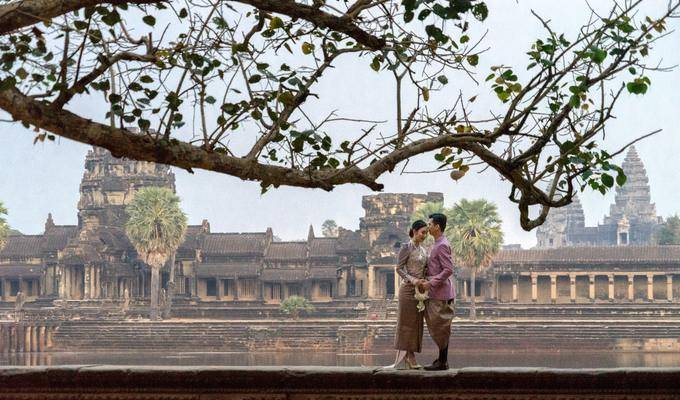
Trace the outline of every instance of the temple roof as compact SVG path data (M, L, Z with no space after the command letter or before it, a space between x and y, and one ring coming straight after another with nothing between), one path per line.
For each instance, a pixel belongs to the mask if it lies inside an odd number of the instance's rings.
M53 252L61 250L65 248L68 242L68 240L76 236L79 228L75 225L53 225L47 229L44 235L44 250Z
M494 259L493 264L516 263L536 264L545 263L664 263L671 263L676 264L680 263L680 246L594 246L592 247L565 247L545 249L513 250L502 250Z
M310 243L310 257L333 257L337 256L336 250L337 238L313 238Z
M303 281L307 279L306 269L296 268L298 269L275 269L271 268L269 269L264 269L260 278L263 281L282 281L286 282L299 281Z
M267 249L265 256L265 260L307 260L308 252L307 242L272 242Z
M44 235L12 235L7 237L5 245L0 250L0 258L37 258L41 257L44 244Z
M203 245L203 251L205 254L220 255L248 254L264 254L267 240L267 234L263 232L261 233L214 233L206 234Z

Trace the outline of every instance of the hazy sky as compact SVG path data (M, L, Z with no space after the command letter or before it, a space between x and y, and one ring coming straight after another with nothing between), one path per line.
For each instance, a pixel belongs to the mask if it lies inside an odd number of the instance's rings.
M357 230L362 214L361 196L371 194L370 190L358 185L340 187L329 193L321 190L282 188L260 195L259 185L216 173L198 171L193 175L175 169L178 193L193 225L205 218L209 219L213 231L262 231L271 226L275 234L285 240L304 238L311 223L319 233L321 223L326 219L334 219L340 226ZM33 145L34 133L15 124L3 124L0 140L0 198L9 210L8 220L12 227L26 233L41 233L48 211L53 213L56 224L75 224L79 185L88 146L62 139L56 142ZM641 135L660 128L663 132L637 145L638 152L645 163L658 213L663 216L680 212L680 178L677 173L680 148L678 129L680 118L680 69L667 73L653 74L649 93L642 97L627 96L619 106L616 120L610 124L604 148L613 149ZM539 24L530 13L531 8L553 22L555 30L567 33L572 37L587 15L585 1L489 1L490 15L483 27L489 30L485 43L491 49L481 57L479 73L483 81L490 65L504 63L521 67L526 65L526 52L533 40L544 35ZM503 219L507 243L522 243L526 248L535 244L535 234L524 232L519 225L517 208L507 199L509 188L492 170L481 174L471 173L456 184L446 174L414 175L386 175L381 178L387 192L443 192L448 205L461 198L486 198L497 202ZM379 75L371 71L365 62L359 65L343 65L322 79L319 90L323 99L313 107L321 113L329 107L340 109L347 115L366 116L366 110L371 110L370 119L394 119L394 89L388 74ZM606 214L614 193L605 197L590 192L580 195L585 211L587 224L594 225ZM480 94L476 107L488 107L489 86L453 81L446 88L452 92L436 93L437 97L456 96L461 89L469 97ZM657 45L652 54L666 65L680 64L680 32ZM80 100L71 107L79 112L100 119L102 104ZM644 13L667 2L646 2ZM672 21L669 27L676 30L679 26L678 21ZM597 1L598 6L608 6L609 1Z

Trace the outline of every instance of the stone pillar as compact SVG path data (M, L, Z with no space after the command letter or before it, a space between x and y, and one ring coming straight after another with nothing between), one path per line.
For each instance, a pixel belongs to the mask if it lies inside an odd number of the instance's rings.
M18 326L16 325L10 325L9 329L10 343L10 347L9 351L13 353L17 351L19 347L18 334Z
M31 347L30 349L31 341L31 327L29 326L24 326L23 329L23 351L27 353L31 352Z
M518 279L519 279L518 275L513 275L512 288L512 300L513 302L517 302L518 300Z
M615 297L614 288L614 275L609 273L608 278L608 297L609 301L614 301Z
M536 303L537 301L537 276L534 272L531 275L531 288L532 298L532 302Z
M53 344L52 337L53 332L53 328L51 327L47 327L46 329L45 342L45 347L46 351L48 351L52 348Z
M647 299L648 301L652 301L654 300L653 293L653 275L651 274L647 274Z
M576 275L574 274L569 274L570 284L570 301L573 303L577 302L576 301Z
M589 298L591 301L595 301L595 275L591 275L588 275L589 281Z
M238 300L239 284L239 282L238 277L235 277L234 280L234 287L233 300Z
M557 301L557 283L556 278L558 277L554 274L551 274L550 277L551 289L550 294L551 292L551 303L556 303Z
M628 300L632 302L633 300L634 302L634 275L632 274L628 274Z
M91 297L91 287L92 271L92 267L85 267L84 270L84 284L85 282L84 289L84 299L90 299Z
M42 325L39 329L38 340L38 351L41 352L45 352L46 350L46 345L45 347L46 341L46 327Z
M37 327L31 327L31 336L30 334L31 340L31 351L33 352L37 352L39 351L38 346L38 335L39 331Z
M101 267L97 267L97 274L95 282L96 288L97 298L101 298L104 297L104 289L101 274L102 276L102 267L100 266Z
M5 278L1 278L0 281L0 286L2 293L1 300L3 301L7 301L8 292L7 287L7 283Z
M468 291L468 287L467 280L463 280L463 299L466 300L468 299L468 294L467 296Z
M369 265L368 268L368 283L367 281L368 287L368 298L375 298L375 268L371 265Z
M674 301L673 300L673 276L674 275L670 274L666 276L667 284L667 300L670 302Z
M224 280L220 278L215 278L216 280L216 298L219 302L223 299L224 295Z

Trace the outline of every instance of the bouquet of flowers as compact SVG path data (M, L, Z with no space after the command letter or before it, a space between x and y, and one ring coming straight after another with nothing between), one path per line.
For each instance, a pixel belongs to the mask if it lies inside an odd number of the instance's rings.
M414 296L416 300L418 300L417 309L420 313L421 312L425 310L425 305L424 301L428 299L429 297L429 290L427 290L421 291L419 287L417 285L415 288L415 294Z

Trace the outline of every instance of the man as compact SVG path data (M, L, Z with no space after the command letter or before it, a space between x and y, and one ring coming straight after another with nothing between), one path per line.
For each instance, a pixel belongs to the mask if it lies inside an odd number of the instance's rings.
M452 302L455 297L455 291L450 279L453 272L453 265L450 246L444 234L447 221L446 215L440 213L436 213L429 216L428 229L430 234L434 237L435 241L428 258L426 279L419 280L419 287L423 290L429 290L429 298L426 302L425 321L430 335L439 348L439 357L431 364L423 369L428 370L448 370L448 347L453 313Z

